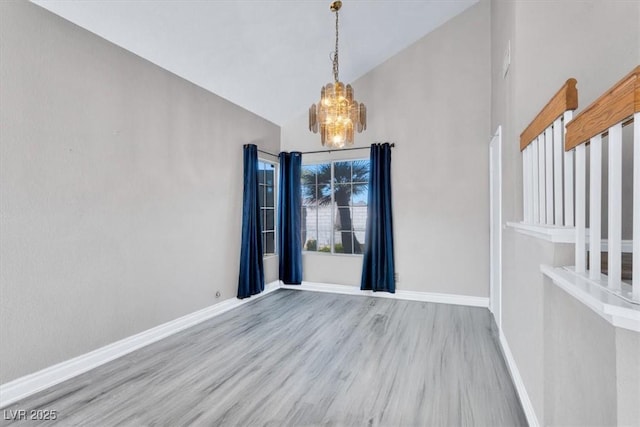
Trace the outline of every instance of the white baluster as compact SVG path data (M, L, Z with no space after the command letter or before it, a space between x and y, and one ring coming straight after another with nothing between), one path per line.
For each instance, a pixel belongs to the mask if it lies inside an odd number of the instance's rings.
M633 239L632 272L633 277L632 290L632 298L636 301L640 302L640 113L634 113L633 142L634 169L633 174Z
M601 209L602 211L601 196L602 166L602 138L600 134L590 139L590 207L589 211L590 221L589 226L590 232L589 255L589 275L591 279L599 280L601 272Z
M554 196L553 189L554 191L553 174L553 139L552 128L548 127L545 131L545 172L546 170L545 181L546 185L545 189L546 197L546 224L554 224Z
M529 152L529 144L522 152L522 169L523 201L523 219L525 223L530 223L529 212L529 201L528 186L529 166L529 162L528 158Z
M529 149L528 159L529 165L529 175L528 179L529 189L529 219L531 223L535 223L534 208L534 164L535 166L534 157L534 147L532 142L528 147Z
M575 150L576 173L575 206L575 230L576 234L575 241L575 261L577 273L584 273L586 268L585 222L586 210L586 170L585 145L584 143L577 146Z
M563 130L561 118L559 118L554 122L553 129L554 177L554 205L555 209L554 222L555 225L563 225L563 176L562 172L563 158L563 145L562 134Z
M609 178L608 197L608 285L610 289L619 290L621 286L621 240L622 206L621 200L622 192L622 126L620 122L609 129L609 157L608 174Z
M574 226L574 203L573 199L574 193L574 179L573 175L574 171L574 150L569 150L564 153L564 226ZM566 134L566 124L572 119L573 111L568 111L564 113L563 120L563 130L564 128L562 145L564 148L564 137Z
M532 223L539 223L539 213L540 209L539 194L539 169L538 165L539 155L538 156L539 142L537 138L531 143L532 151L531 155L532 173L532 183L533 219Z
M546 175L546 167L545 145L544 133L539 136L537 140L538 146L538 156L539 181L538 185L539 193L539 202L540 206L539 211L539 223L546 224L546 185L545 181Z

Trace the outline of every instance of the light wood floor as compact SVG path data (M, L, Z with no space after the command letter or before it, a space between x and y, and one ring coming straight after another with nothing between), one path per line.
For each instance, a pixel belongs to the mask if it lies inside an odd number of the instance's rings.
M280 290L116 360L9 407L4 410L31 409L56 410L59 425L102 426L166 426L199 425L213 426L348 425L390 426L526 425L526 421L499 349L492 336L490 314L486 309L438 304L292 290Z

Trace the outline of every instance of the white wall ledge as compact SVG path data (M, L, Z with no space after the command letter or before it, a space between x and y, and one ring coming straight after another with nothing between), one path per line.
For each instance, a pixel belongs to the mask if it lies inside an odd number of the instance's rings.
M553 281L553 283L584 304L614 326L625 329L640 332L640 305L628 302L620 297L613 294L587 277L578 274L569 267L553 267L546 265L541 265L540 270Z
M575 243L575 227L558 226L538 224L528 224L521 222L507 222L507 226L514 228L517 232L555 243Z
M519 233L535 237L555 243L575 243L575 227L558 226L538 224L529 224L522 222L507 222L506 225L514 229ZM633 251L632 240L621 240L621 251L624 253L630 253ZM601 252L608 252L608 239L601 239ZM587 248L589 248L589 229L586 229L585 237Z

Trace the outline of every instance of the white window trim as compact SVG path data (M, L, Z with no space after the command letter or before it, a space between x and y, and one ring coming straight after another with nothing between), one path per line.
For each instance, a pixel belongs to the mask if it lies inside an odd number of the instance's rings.
M361 161L370 161L370 158L366 157L358 157L356 158L337 159L327 160L317 160L302 163L301 167L308 166L318 165L330 163L331 165L331 181L330 181L332 189L331 194L331 208L332 206L331 219L332 231L330 235L330 242L331 252L324 252L318 251L317 246L315 251L311 251L305 250L303 245L302 254L311 254L323 256L354 257L363 257L363 253L358 254L338 253L335 252L335 236L336 232L335 227L335 212L332 211L335 203L333 187L334 183L334 178L335 163ZM318 233L318 223L316 220L316 233ZM351 231L355 233L355 229ZM315 185L318 185L317 180ZM353 185L352 180L351 183Z
M273 165L274 167L274 204L273 208L274 212L274 226L273 230L274 234L274 253L268 253L264 252L265 248L263 248L263 259L266 259L278 256L279 254L278 240L277 235L278 231L278 214L279 208L278 204L279 196L278 189L279 191L279 163L275 161L266 159L259 156L257 161ZM261 234L265 232L264 230L261 230ZM262 206L261 209L262 212Z

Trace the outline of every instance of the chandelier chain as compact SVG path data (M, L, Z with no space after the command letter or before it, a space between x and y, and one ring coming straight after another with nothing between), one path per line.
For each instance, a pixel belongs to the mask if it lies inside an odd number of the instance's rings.
M338 12L337 10L335 11L336 17L336 39L335 50L333 58L333 71L335 83L339 81L338 73L339 75L339 68L338 57L339 53L338 49L339 43L338 45L339 39L339 29L338 31L339 21Z

